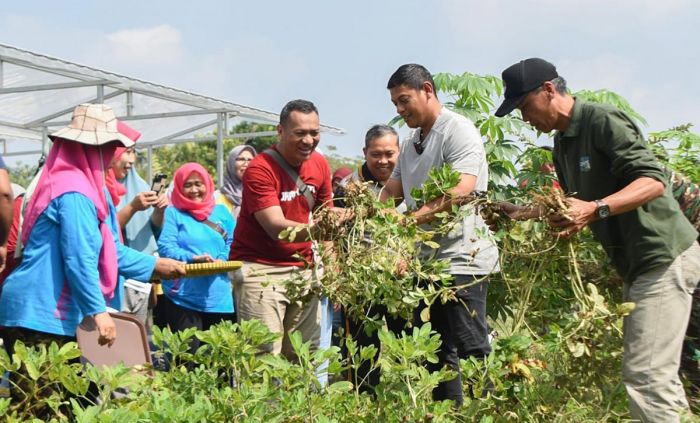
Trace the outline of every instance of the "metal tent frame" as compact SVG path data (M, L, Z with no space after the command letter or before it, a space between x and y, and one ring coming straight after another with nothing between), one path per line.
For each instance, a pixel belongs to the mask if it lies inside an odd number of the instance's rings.
M121 120L127 121L145 135L135 147L147 150L148 180L152 178L152 150L161 146L187 142L217 141L217 170L219 184L222 180L224 158L223 139L277 135L274 131L234 134L228 134L229 124L234 120L278 124L279 114L133 78L5 45L0 44L0 133L3 157L38 155L48 150L48 134L69 123L71 114L76 105L87 102L109 104ZM341 135L346 131L332 126L322 125L322 132ZM215 130L215 136L195 136L198 131Z

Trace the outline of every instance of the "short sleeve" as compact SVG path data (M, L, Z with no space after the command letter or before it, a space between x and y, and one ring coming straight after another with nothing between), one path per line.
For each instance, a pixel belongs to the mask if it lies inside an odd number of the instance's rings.
M248 211L252 213L271 207L280 205L278 194L278 190L275 184L276 179L271 170L256 163L250 166L243 175L243 197L247 203Z
M401 181L401 170L404 154L407 147L410 142L411 144L411 138L409 137L403 141L400 150L400 154L395 166L390 177L390 179Z
M445 162L450 164L459 173L479 176L479 171L485 159L485 154L481 138L474 125L469 120L455 125L446 137L443 153Z

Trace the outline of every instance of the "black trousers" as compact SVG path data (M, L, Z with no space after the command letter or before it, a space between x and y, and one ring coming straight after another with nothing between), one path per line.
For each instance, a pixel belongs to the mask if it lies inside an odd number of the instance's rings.
M358 350L362 347L373 345L380 351L380 343L377 328L369 328L361 321L353 318L347 315L346 320L348 333L357 344ZM371 369L371 362L365 361L358 367L357 371L350 369L350 377L352 382L358 384L360 392L373 392L380 379L379 368ZM406 327L407 321L403 319L393 317L388 314L385 305L372 306L364 315L373 316L378 316L386 321L387 327L389 330L398 336L403 330L407 331Z
M488 286L488 280L468 275L455 275L454 285L463 287L455 292L456 299L443 304L438 300L430 308L430 322L433 328L440 336L442 343L438 354L439 363L428 363L426 367L431 372L437 371L447 366L457 374L454 379L440 383L433 391L433 400L453 400L458 408L463 402L462 383L459 364L459 360L471 357L484 358L490 354L491 348L488 339L488 327L486 321L486 301ZM367 333L361 323L348 318L349 332L358 344L358 347L372 345L380 347L377 331ZM370 370L370 363L364 363L353 376L352 381L360 383L359 391L371 391L379 382L379 369ZM407 322L402 319L396 319L389 316L383 306L378 306L369 311L368 315L377 314L386 319L388 329L398 335L404 330ZM413 324L420 326L422 323L419 316L425 305L414 310Z
M164 294L160 294L156 296L156 304L152 310L153 321L153 325L160 327L158 328L163 328L167 326L167 321L165 315L165 310L166 306L163 305L163 303L165 296Z
M463 400L462 383L459 364L459 360L471 357L484 358L490 354L491 348L488 339L488 327L486 321L486 302L488 282L484 280L477 282L481 278L467 275L455 275L454 284L463 287L456 292L457 299L443 304L439 300L430 307L430 321L433 328L441 336L442 344L438 355L439 363L428 363L427 367L431 372L439 370L446 365L456 373L456 378L440 383L433 391L433 400L453 400L456 407L462 406Z
M164 294L159 300L159 307L162 307L161 311L164 322L173 332L183 330L189 328L196 328L199 330L207 330L212 326L223 321L235 321L235 313L214 313L202 312L186 308L178 305L173 302ZM196 338L192 338L190 345L190 350L193 354L200 345L200 341Z

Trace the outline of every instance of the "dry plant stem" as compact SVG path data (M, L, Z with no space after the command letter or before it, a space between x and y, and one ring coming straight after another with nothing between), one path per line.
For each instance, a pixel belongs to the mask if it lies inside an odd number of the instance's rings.
M525 291L519 301L518 309L515 321L514 332L517 332L521 326L525 323L527 312L527 304L529 304L532 291L535 282L532 277L525 284ZM528 270L528 274L535 277L539 274L539 270L543 267L543 261L532 261Z
M520 252L516 254L522 257L533 257L544 254L553 250L557 247L559 239L555 239L553 243L549 246L548 245L545 249L532 252Z
M523 251L522 245L516 248L511 244L510 239L506 238L501 250L501 260L506 261L511 257L531 258L524 272L514 277L504 273L503 275L509 294L513 297L518 298L513 319L513 331L516 332L527 325L526 319L534 285L538 280L542 271L546 266L544 259L538 259L537 256L544 254L556 248L560 240L556 237L553 243L544 249L529 250ZM576 301L579 305L580 321L574 329L563 338L568 339L572 337L590 322L608 318L610 314L605 308L601 309L602 315L596 315L599 308L595 298L587 295L578 260L574 241L568 241L566 245L566 256L568 265L570 285ZM556 214L566 217L570 214L565 197L560 190L549 189L545 188L543 193L536 193L532 195L533 205L549 213ZM515 291L517 286L517 296Z
M572 274L571 283L572 289L577 300L582 307L584 313L591 314L595 311L596 305L585 293L583 284L576 257L576 253L572 242L568 242L569 263L570 273ZM587 319L581 319L578 325L564 339L568 339L572 337L587 324Z
M511 297L518 298L518 302L516 306L516 312L514 318L514 327L513 331L517 332L522 326L526 326L530 332L534 334L527 324L526 318L533 288L539 281L542 269L545 267L546 263L545 259L532 259L530 262L524 276L518 279L510 277L507 273L503 273L507 288ZM559 240L554 240L553 244L545 249L531 252L525 252L518 250L514 250L507 238L501 253L501 262L505 261L514 256L525 257L536 257L552 250L557 246ZM520 290L517 296L513 293L513 286L518 286ZM507 267L502 264L502 268Z
M508 288L512 294L512 290L510 284L517 284L522 287L521 292L517 295L518 301L516 308L516 313L514 317L514 325L513 332L517 332L521 326L527 325L526 320L527 313L530 302L532 290L535 284L538 283L537 279L541 269L545 266L543 261L532 261L529 266L526 275L526 277L518 281L515 280L506 276L506 278L509 283Z
M588 308L590 305L588 300L586 296L578 265L578 261L576 257L576 253L572 242L568 243L569 260L570 266L573 271L574 278L572 278L572 287L575 294L577 300Z

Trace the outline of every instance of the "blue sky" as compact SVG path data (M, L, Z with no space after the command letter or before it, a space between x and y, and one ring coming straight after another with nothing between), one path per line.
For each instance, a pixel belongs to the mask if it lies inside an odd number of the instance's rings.
M335 145L342 155L359 155L365 130L375 123L388 121L395 115L385 85L390 74L402 63L420 62L433 72L470 72L499 75L503 68L521 59L537 55L554 62L573 90L607 88L624 95L649 122L644 131L665 129L684 122L700 123L700 48L700 3L690 0L562 0L422 1L407 0L338 2L330 1L276 2L191 1L45 2L27 0L4 5L0 18L0 42L119 73L277 112L291 98L308 98L317 104L323 122L344 128L348 134L341 137L325 135L321 145Z

